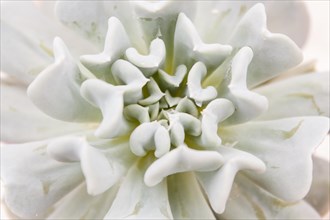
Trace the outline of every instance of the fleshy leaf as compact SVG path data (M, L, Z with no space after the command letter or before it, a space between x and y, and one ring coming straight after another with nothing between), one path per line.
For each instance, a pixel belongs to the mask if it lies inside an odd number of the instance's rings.
M136 13L136 17L138 17L138 22L144 34L143 38L148 45L155 37L161 37L166 45L166 65L172 65L173 53L173 37L175 32L175 28L179 13L184 13L190 18L194 17L195 12L196 8L196 2L191 2L189 5L184 2L178 1L133 1L134 8Z
M15 145L7 145L1 146L1 179L4 189L4 201L9 209L18 216L27 219L43 218L50 213L53 205L76 187L84 180L78 164L66 164L58 162L49 157L46 152L47 141L41 142L33 142L25 144Z
M201 124L202 128L202 134L200 138L200 139L202 146L212 148L221 146L222 141L218 134L218 129L219 123L220 123L229 117L233 114L235 109L234 106L231 102L226 99L216 99L212 101L211 101L202 112L202 120Z
M308 192L311 185L312 177L312 164L311 155L313 151L329 131L329 119L324 117L299 117L271 121L257 122L252 122L240 125L220 128L219 133L224 143L231 143L238 142L236 148L252 154L264 161L268 169L262 174L256 174L252 172L245 172L254 182L281 199L293 202L302 199Z
M251 170L254 172L260 173L264 172L266 168L264 163L258 158L251 154L235 149L228 148L224 147L219 147L218 151L224 158L224 163L221 168L215 171L210 172L198 173L198 177L200 181L208 196L211 205L213 209L216 213L221 214L225 209L226 203L233 185L236 174L241 170Z
M313 208L304 201L300 201L295 203L291 203L285 202L273 196L267 192L260 188L249 179L242 175L238 175L235 181L230 197L228 201L226 210L223 214L216 216L220 219L230 220L239 219L245 220L246 219L293 219L291 220L302 219L309 220L311 219L320 220L321 218Z
M165 95L160 89L156 81L151 78L149 83L147 85L148 91L150 95L146 98L141 100L140 99L138 103L144 106L148 106L157 102Z
M29 97L37 107L52 117L66 121L74 121L78 122L87 121L94 121L100 119L100 114L99 110L88 103L80 94L79 86L83 83L84 78L70 54L64 43L59 37L54 40L54 48L55 62L44 70L30 85L27 92Z
M96 136L106 138L112 138L125 134L133 128L131 126L124 116L124 104L136 104L138 100L142 98L142 87L147 83L148 79L145 78L139 69L128 62L123 60L117 60L111 67L114 80L117 82L118 86L113 85L97 79L90 79L84 82L81 87L81 93L84 98L94 105L101 109L103 119L99 127L95 132Z
M194 174L190 172L188 173L182 173L174 175L168 177L168 191L170 204L174 219L215 219L211 209L204 196Z
M123 111L124 107L124 86L114 86L103 81L95 79L91 79L84 82L81 87L81 93L84 98L94 105L101 109L103 115L103 119L101 123L95 132L95 136L106 138L112 138L121 135L126 134L130 130L130 126L128 121L124 117Z
M46 218L50 220L55 219L78 219L76 218L85 219L103 219L105 215L108 211L114 199L118 189L118 186L113 186L111 189L100 195L95 196L89 195L86 191L86 186L84 183L79 185L79 186L53 207L54 211Z
M171 89L173 87L177 88L178 87L179 87L183 80L187 72L187 67L184 65L179 65L176 69L176 70L173 76L160 69L158 70L158 74L160 78L161 82L159 82L165 85L163 86L167 89Z
M116 168L106 157L104 153L89 145L85 139L77 137L72 137L68 138L63 138L53 141L48 145L47 150L48 154L54 159L61 162L80 162L82 171L86 180L87 190L90 195L97 195L102 193L106 191L118 181L120 174Z
M137 104L133 104L126 106L124 109L124 115L128 120L130 119L134 119L138 120L141 124L146 122L150 122L149 109L149 107L143 107Z
M198 118L198 113L199 115L197 108L193 102L194 101L192 101L186 97L182 99L181 99L177 106L176 106L175 110L179 112L182 112L187 113L197 118Z
M254 56L248 70L247 81L248 87L253 87L277 75L281 72L295 66L302 61L302 54L299 49L293 41L284 35L270 33L266 28L266 16L263 4L256 4L244 15L234 30L229 44L236 48L240 48L248 45L253 50Z
M125 53L127 60L131 62L133 64L141 69L144 74L148 77L152 75L160 68L161 68L165 60L166 52L165 44L164 44L163 40L157 38L152 41L150 45L149 54L147 55L142 55L134 48L128 48Z
M27 84L31 82L44 68L52 62L53 56L52 42L55 36L59 35L73 46L73 51L74 56L89 51L94 53L94 49L90 43L61 25L52 15L54 5L54 1L1 1L1 53L7 55L1 57L1 71L16 77L19 80Z
M232 60L231 67L230 71L226 74L232 74L227 76L229 82L224 81L224 83L220 84L218 89L222 90L218 96L226 98L232 102L235 107L235 111L232 116L227 119L225 123L229 124L232 123L240 123L248 121L258 116L267 110L268 106L268 100L263 96L251 91L247 87L247 80L248 68L250 63L253 58L253 53L250 47L244 47L239 50ZM228 86L224 85L228 82Z
M155 149L155 157L161 157L170 150L170 137L168 132L158 121L154 121L152 122L144 123L140 125L131 133L130 140L130 147L133 153L139 156L145 156L148 150Z
M182 145L172 150L160 158L150 165L146 172L144 177L144 181L147 186L154 186L160 183L167 176L172 174L190 171L210 171L218 169L222 165L223 161L223 157L218 152L214 151L200 151L189 148L185 145Z
M187 85L189 97L193 99L198 106L202 106L203 102L207 102L217 97L217 92L215 88L211 86L209 86L206 88L202 88L202 81L205 76L206 76L207 72L206 66L201 62L196 62L198 63L194 64L188 74Z
M167 187L167 183L164 181L156 186L154 187L149 187L144 184L143 179L143 173L145 169L146 161L139 161L132 166L129 171L122 183L114 201L110 210L106 215L104 219L173 219L171 211L169 205Z
M174 38L174 66L177 66L181 64L185 64L190 68L195 61L202 61L210 70L216 67L232 52L232 47L228 45L214 44L207 44L203 42L193 24L183 13L180 13L177 21Z
M94 55L85 55L80 57L81 62L90 70L99 77L107 79L107 78L110 73L111 64L121 57L125 52L125 51L130 45L128 37L124 27L120 21L116 17L111 17L108 21L108 31L106 36L104 48L102 52L98 54Z
M87 38L93 41L100 46L104 42L104 38L106 34L107 20L108 19L107 14L105 10L102 6L102 2L98 3L85 1L58 1L55 8L56 15L59 20L64 24L71 28L76 30Z
M8 82L4 79L1 79L1 112L0 116L1 130L1 142L14 143L34 141L57 136L68 133L74 133L89 130L90 128L88 125L73 123L62 122L54 119L46 115L34 106L28 98L26 94L26 90L25 86L12 84L12 82Z
M255 91L265 96L269 101L269 109L257 119L264 120L298 116L329 116L330 107L329 101L330 97L329 84L330 81L329 76L329 72L325 72L321 73L312 73L294 77L289 79L270 84L257 89Z
M246 14L248 10L257 3L254 1L201 1L197 3L197 13L193 20L196 27L201 36L205 41L210 42L228 43L231 34L242 16ZM263 1L258 1L265 5L267 16L267 23L270 30L276 33L282 33L289 36L292 39L301 47L307 38L309 29L309 17L307 8L305 2L297 1L270 1L267 0ZM277 15L281 13L281 17Z

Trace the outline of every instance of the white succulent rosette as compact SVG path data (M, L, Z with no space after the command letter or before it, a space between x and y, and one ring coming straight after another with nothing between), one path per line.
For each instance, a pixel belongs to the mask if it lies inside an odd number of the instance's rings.
M75 1L45 2L15 2L2 2L1 35L1 69L10 76L1 81L1 139L4 143L1 149L1 178L3 190L3 204L14 217L25 219L195 219L318 219L324 210L320 205L319 189L312 188L309 198L314 208L303 199L309 191L312 183L312 153L329 131L329 73L307 74L263 86L261 84L300 63L303 55L297 45L285 35L271 33L266 26L265 5L242 2L205 2ZM273 8L295 15L283 30L296 39L300 46L304 41L306 29L293 28L297 20L305 19L303 3L266 3L267 10L274 14ZM281 30L277 16L269 22ZM48 44L54 37L53 48Z

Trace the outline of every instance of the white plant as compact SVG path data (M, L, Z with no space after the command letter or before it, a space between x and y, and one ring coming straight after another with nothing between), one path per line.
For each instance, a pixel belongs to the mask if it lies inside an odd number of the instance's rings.
M309 191L312 181L312 153L329 131L329 73L306 74L271 84L260 85L302 62L302 54L298 46L285 35L271 33L266 27L265 5L242 2L203 2L77 1L61 1L56 3L56 18L50 13L54 6L54 2L7 2L2 4L4 16L1 20L1 31L4 38L1 42L1 67L12 79L2 79L1 139L4 143L1 149L1 178L3 189L3 204L14 217L25 219L182 219L279 219L320 218L320 214L303 199ZM34 108L25 96L25 85L29 98L38 109ZM55 37L52 50L46 46ZM55 19L59 20L68 27L56 23ZM301 7L301 3L291 3L296 7ZM319 199L316 192L311 200ZM306 31L296 29L300 34Z

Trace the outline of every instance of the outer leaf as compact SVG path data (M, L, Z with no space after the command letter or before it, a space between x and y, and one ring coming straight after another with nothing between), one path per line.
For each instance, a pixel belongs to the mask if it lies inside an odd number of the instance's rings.
M14 143L32 141L40 140L46 138L57 136L68 133L72 133L89 129L86 125L62 122L49 117L34 106L28 98L26 94L26 90L24 86L14 85L9 82L6 83L5 80L1 79L1 112L0 116L1 130L0 128L1 136L1 141L9 143Z
M54 7L54 2L50 1L1 1L1 54L5 55L1 57L1 70L9 74L26 83L31 82L38 73L49 64L51 63L53 55L52 45L52 41L55 36L59 35L74 48L73 54L76 55L87 51L94 52L94 49L89 42L82 39L82 38L63 26L52 16Z
M313 116L320 115L329 117L330 106L329 101L330 97L329 72L325 72L321 73L312 73L295 77L272 84L269 84L255 90L257 92L267 97L269 101L269 110L259 117L260 120L265 120L297 116Z
M32 142L27 144L2 146L1 151L1 178L4 189L4 201L11 211L18 216L27 219L43 218L52 211L51 209L53 205L77 186L84 180L78 164L73 164L67 165L51 159L46 153L47 140L42 142Z
M299 219L314 220L321 219L315 210L305 202L301 201L296 203L288 203L281 200L271 195L262 189L257 186L250 180L242 175L238 175L236 179L236 183L233 188L230 198L228 201L227 207L224 213L218 217L225 220L245 219L290 219L295 220Z
M111 208L107 214L106 213L105 219L173 219L172 214L170 209L169 204L167 193L167 186L166 182L162 182L162 183L154 187L149 187L144 184L143 179L143 174L147 161L139 161L133 165L129 171L126 177L122 183ZM147 160L149 158L143 158Z
M168 177L169 198L172 212L174 219L215 219L211 209L203 195L200 187L193 173L181 173Z
M232 32L242 16L247 12L249 8L253 7L257 3L254 1L198 1L197 6L197 11L196 16L193 20L202 38L210 43L218 42L221 43L227 43ZM264 4L266 9L268 20L267 24L268 24L270 30L276 33L282 33L287 35L295 41L300 46L302 46L308 36L309 26L309 19L308 12L306 9L305 2L297 1L258 1ZM281 13L281 17L277 15Z
M294 42L284 35L270 33L266 28L266 19L265 8L261 3L254 6L246 13L238 24L233 33L230 43L234 48L240 48L249 45L253 51L254 56L249 67L247 82L249 87L255 86L277 75L281 72L298 64L302 61L302 54Z
M98 1L94 2L82 1L58 1L56 5L56 14L58 18L62 23L83 35L88 39L92 40L97 45L102 48L107 29L107 20L111 17L117 17L123 24L134 47L141 51L145 52L150 42L146 42L143 38L144 34L141 28L135 12L134 11L134 2L120 1Z
M328 118L322 117L300 117L270 121L249 123L220 129L220 135L223 139L223 143L232 143L237 142L237 148L250 153L254 155L265 162L267 169L263 174L256 174L252 172L245 173L254 180L258 184L270 192L282 199L288 201L296 201L302 199L308 192L311 185L312 177L312 164L311 155L314 149L322 140L329 131L329 122Z
M100 119L100 111L88 103L80 94L80 86L84 80L84 78L63 42L60 38L56 38L54 41L55 62L43 71L29 87L28 90L28 95L32 100L42 111L55 118L67 121L94 121Z
M90 69L92 73L103 79L107 80L111 79L111 74L110 69L112 64L123 55L125 51L130 45L127 34L124 27L120 21L116 17L111 17L108 21L108 29L105 41L104 49L101 53L92 55L84 55L80 57L81 62L89 69Z
M175 27L174 40L174 63L175 67L179 65L184 64L191 68L194 62L200 61L204 63L208 68L213 69L219 65L232 51L232 47L230 45L212 44L207 44L203 42L198 33L194 25L188 17L184 13L180 13L178 17L177 22Z
M88 38L100 45L102 45L107 29L107 15L105 10L101 2L84 1L58 1L56 5L56 14L59 20L66 25L72 28L77 30Z
M220 147L217 151L223 155L225 161L223 166L217 170L212 172L203 172L198 173L198 177L205 191L208 196L211 206L216 213L222 213L225 209L226 203L233 185L235 177L238 172L242 170L251 170L254 172L260 173L264 172L266 168L264 163L259 159L253 155L249 154L245 152L234 149L224 147Z
M111 189L100 195L96 196L92 196L87 193L85 184L81 184L66 197L62 200L57 203L54 207L54 211L46 218L50 220L57 219L103 219L105 215L111 206L117 192L118 188L117 186L112 187Z

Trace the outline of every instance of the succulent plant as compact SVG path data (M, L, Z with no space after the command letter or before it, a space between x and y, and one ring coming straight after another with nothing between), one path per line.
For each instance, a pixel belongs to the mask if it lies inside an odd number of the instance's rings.
M4 191L3 205L17 218L78 219L250 219L276 219L320 218L319 214L303 199L309 191L312 181L312 153L329 131L329 73L308 74L271 84L264 83L302 62L302 54L298 46L285 35L271 33L266 26L265 5L240 2L174 2L58 1L56 5L56 16L65 26L50 26L46 18L44 31L28 26L29 33L19 32L14 25L16 21L5 16L1 23L5 40L1 45L4 54L14 47L25 55L22 59L1 58L3 71L27 84L27 95L39 112L23 96L25 90L10 84L8 79L1 85L6 94L4 123L24 126L25 134L16 133L9 129L2 134L4 143L1 149L1 179ZM63 33L64 39L71 39L64 43L60 35L55 37L52 50L40 39L29 38L34 32L41 36L46 31L44 38ZM39 6L45 13L53 7L53 3L25 3L34 10ZM8 3L3 5L9 12L15 3ZM28 119L16 118L17 114L28 114ZM46 64L46 68L36 75L30 74L40 70ZM54 56L53 64L47 63Z

